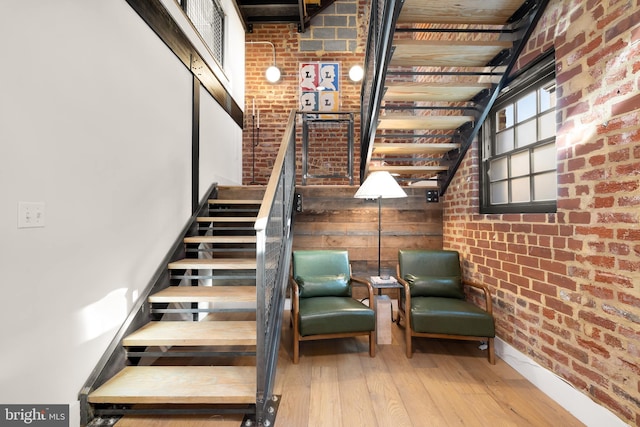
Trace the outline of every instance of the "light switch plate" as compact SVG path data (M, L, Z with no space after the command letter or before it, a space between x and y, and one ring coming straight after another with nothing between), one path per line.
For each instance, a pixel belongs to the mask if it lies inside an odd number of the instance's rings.
M18 228L36 228L45 226L45 202L18 202Z

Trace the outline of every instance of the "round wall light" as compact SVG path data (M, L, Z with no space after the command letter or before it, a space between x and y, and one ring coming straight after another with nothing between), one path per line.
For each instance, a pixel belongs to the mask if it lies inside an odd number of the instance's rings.
M350 68L349 73L349 78L354 82L358 82L362 80L364 75L364 71L362 67L359 65L355 65Z
M266 77L269 82L273 83L277 82L280 78L281 77L281 73L279 69L274 65L266 69L265 75Z

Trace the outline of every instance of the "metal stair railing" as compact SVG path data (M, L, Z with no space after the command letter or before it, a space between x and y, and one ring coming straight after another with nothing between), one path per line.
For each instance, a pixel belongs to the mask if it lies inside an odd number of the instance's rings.
M269 426L274 424L279 398L273 394L286 292L291 256L293 236L291 232L292 222L296 167L295 162L295 129L296 111L291 111L280 147L255 224L257 243L256 249L257 265L256 277L257 307L256 319L257 323L256 365L257 376L256 407L256 424L262 426Z

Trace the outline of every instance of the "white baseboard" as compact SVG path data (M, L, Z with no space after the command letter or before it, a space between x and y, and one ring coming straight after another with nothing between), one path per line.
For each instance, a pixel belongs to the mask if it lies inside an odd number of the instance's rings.
M538 388L588 427L599 427L603 426L614 427L627 427L630 426L609 410L595 402L586 395L575 388L563 379L539 364L504 341L496 337L495 342L495 351L498 356Z

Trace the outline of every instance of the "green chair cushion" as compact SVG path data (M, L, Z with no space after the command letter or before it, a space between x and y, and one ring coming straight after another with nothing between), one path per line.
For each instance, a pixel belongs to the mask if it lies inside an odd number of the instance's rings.
M350 294L349 279L343 275L327 275L323 276L299 277L295 279L298 284L300 293L300 298L323 297L328 296L348 297Z
M350 297L319 297L311 298L301 299L299 303L299 327L300 335L305 336L324 334L344 333L353 332L365 332L375 330L375 314L373 310L360 302Z
M413 330L420 333L427 333L485 337L495 337L494 319L490 314L471 303L459 299L432 297L411 297L411 325Z
M464 299L465 296L460 276L416 276L412 274L408 274L404 277L410 287L410 293L412 297L438 297Z

